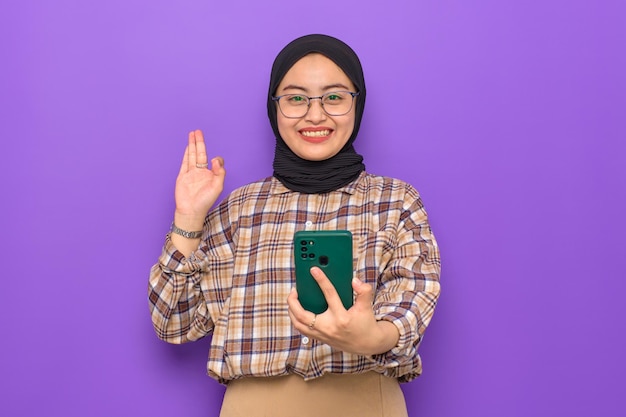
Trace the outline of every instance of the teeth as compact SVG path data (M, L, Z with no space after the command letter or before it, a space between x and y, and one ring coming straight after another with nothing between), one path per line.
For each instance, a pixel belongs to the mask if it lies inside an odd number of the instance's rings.
M302 135L309 137L320 137L327 136L330 134L330 130L323 130L319 131L301 131Z

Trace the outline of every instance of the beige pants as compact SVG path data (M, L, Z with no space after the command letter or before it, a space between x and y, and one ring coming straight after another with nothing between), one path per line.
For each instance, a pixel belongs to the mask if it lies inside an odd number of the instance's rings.
M220 417L408 417L404 396L396 379L387 377L374 372L347 375L329 374L308 382L296 375L267 378L244 378L231 382L227 387L221 411Z

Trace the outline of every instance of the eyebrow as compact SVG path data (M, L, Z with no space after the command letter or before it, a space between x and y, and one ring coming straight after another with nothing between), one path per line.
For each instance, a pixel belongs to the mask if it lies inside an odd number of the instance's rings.
M322 91L326 91L336 89L340 89L348 91L351 89L345 85L340 83L335 83L337 84L331 84L326 86L322 88ZM310 92L308 91L310 90L305 87L302 86L291 84L282 88L281 91L289 90L293 89L302 91L306 93Z

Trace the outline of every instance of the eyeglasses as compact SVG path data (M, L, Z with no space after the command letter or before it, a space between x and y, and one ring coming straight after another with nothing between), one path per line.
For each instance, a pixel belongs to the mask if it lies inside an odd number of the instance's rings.
M347 114L352 109L354 98L359 95L359 92L339 91L335 92L329 92L321 96L311 97L301 94L289 94L275 97L271 97L273 101L278 102L278 106L282 114L287 118L303 118L308 112L312 100L319 99L323 109L329 116L341 116Z

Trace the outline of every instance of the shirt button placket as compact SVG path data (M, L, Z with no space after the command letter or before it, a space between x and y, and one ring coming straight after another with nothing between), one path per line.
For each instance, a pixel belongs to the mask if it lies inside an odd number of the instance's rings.
M300 340L300 347L298 350L296 367L305 372L309 372L313 356L313 343L312 339L305 335L301 335Z

